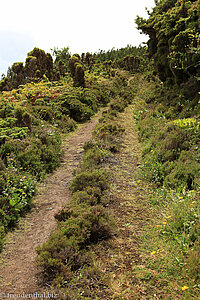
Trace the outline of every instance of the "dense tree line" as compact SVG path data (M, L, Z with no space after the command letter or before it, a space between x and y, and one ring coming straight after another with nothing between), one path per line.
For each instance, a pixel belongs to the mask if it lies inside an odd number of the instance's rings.
M137 17L136 23L141 31L146 34L149 35L148 48L149 57L153 58L155 69L160 79L168 84L176 84L179 86L187 84L188 88L193 92L197 92L199 84L200 70L200 2L199 0L194 0L190 1L184 0L160 0L162 1L155 0L156 5L151 12L148 19Z
M85 86L84 71L89 69L89 73L95 65L104 64L105 69L110 72L111 68L121 68L130 71L138 70L139 66L140 66L146 52L146 47L139 47L139 48L128 45L127 47L119 49L113 49L106 51L101 50L93 54L89 52L85 53L72 55L69 51L69 47L65 47L61 49L55 48L51 49L52 55L36 47L28 53L25 63L21 62L15 62L12 66L8 68L7 76L3 76L0 82L0 91L8 91L18 87L29 82L37 82L45 78L51 81L58 80L66 75L67 72L70 72L76 86Z
M1 82L0 83L0 90L10 90L14 88L16 88L20 85L27 83L25 82L35 81L41 79L45 76L50 80L53 78L53 60L51 54L47 53L45 53L45 51L35 47L34 49L27 54L27 57L24 66L23 62L15 62L12 66L8 68L7 77L3 78Z
M126 47L118 49L112 48L112 49L107 51L101 50L93 54L93 56L96 62L102 62L111 60L112 61L116 60L120 60L127 56L142 56L145 52L145 48L140 46L138 47L127 45Z

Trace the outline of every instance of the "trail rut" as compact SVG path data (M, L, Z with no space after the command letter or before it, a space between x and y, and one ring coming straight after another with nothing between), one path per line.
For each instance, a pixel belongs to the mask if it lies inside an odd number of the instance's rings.
M91 139L92 133L98 120L101 115L102 110L87 123L79 126L75 133L69 135L69 136L63 143L64 156L62 164L53 174L49 175L45 181L39 186L38 192L34 200L34 207L30 213L25 218L20 221L19 226L14 232L8 234L6 244L0 258L0 298L6 299L10 299L12 294L17 294L22 293L27 294L39 292L40 288L39 269L36 263L36 256L35 247L45 242L51 233L56 227L55 214L70 197L69 184L73 177L72 173L79 163L83 153L83 146L85 142ZM16 299L13 295L12 299Z

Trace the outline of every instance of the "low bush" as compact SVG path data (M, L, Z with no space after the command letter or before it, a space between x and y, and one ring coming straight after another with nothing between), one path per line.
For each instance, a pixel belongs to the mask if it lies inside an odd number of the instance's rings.
M103 192L104 190L108 189L109 185L108 180L108 173L104 170L98 170L94 169L94 170L79 172L76 176L72 181L70 185L70 189L72 192L73 193L77 191L81 191L86 190L93 187L98 188Z
M64 93L63 95L59 97L59 101L61 105L61 106L69 111L69 116L73 119L78 122L82 122L88 120L93 115L93 111L85 104L68 93Z
M90 187L86 190L74 192L72 196L71 201L73 205L88 204L86 205L93 206L99 204L100 204L102 196L102 192L101 192L100 188L96 187Z
M109 114L106 114L104 118L96 128L93 135L95 136L98 141L99 146L104 149L115 153L119 151L121 144L122 140L122 136L124 132L124 128L123 128L115 122L110 122L110 116L112 119L112 114L108 113Z
M91 168L92 169L96 168L101 167L101 166L111 155L109 151L101 149L98 147L99 148L94 148L90 149L85 153L81 167L82 170L89 169Z
M95 206L91 207L77 206L73 209L67 210L65 208L65 212L61 211L56 218L60 221L58 228L51 236L49 240L40 247L37 247L37 251L39 255L39 262L47 276L48 273L48 279L55 280L58 275L63 277L65 281L67 280L66 284L73 280L73 272L77 271L88 265L92 267L93 263L91 253L86 250L89 245L111 237L113 230L113 222L102 206Z
M0 172L0 181L1 185L0 192L0 242L1 250L3 245L3 240L4 234L8 232L9 229L13 228L16 224L21 216L31 207L31 200L36 191L36 182L35 178L28 173L27 172L23 172L15 166L15 162L12 158L8 158L8 166L4 170Z

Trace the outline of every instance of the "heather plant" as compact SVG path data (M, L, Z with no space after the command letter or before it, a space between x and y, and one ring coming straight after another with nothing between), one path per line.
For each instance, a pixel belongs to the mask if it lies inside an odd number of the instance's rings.
M70 72L74 81L74 86L81 87L85 87L85 75L83 66L80 61L80 56L75 54L69 60L69 66Z
M73 180L70 185L70 188L72 192L73 193L77 191L82 191L86 190L91 187L99 188L101 192L102 192L107 189L108 189L109 184L108 183L108 174L104 171L106 170L97 170L93 169L95 170L85 171L81 172L77 174L77 175Z
M57 68L61 76L64 76L69 67L68 66L68 62L71 56L71 53L69 51L69 47L66 47L59 49L55 47L53 48L55 49L51 49L53 56L55 56L56 57L54 63L54 64Z
M68 64L69 62L69 67L71 75L74 79L75 75L76 65L79 61L79 58L77 56L73 55L69 60Z
M75 68L75 72L74 81L75 86L81 87L85 87L84 69L82 65L80 64L76 64Z
M50 54L48 52L46 55L45 51L35 47L34 49L27 54L27 60L26 58L25 68L26 76L31 80L39 79L43 77L43 75L46 75L50 80L51 78L53 67L53 60Z
M61 212L57 217L57 219L61 219L58 229L52 234L48 242L44 243L41 247L37 247L37 251L39 255L39 263L43 268L47 280L53 281L54 285L58 286L62 285L65 290L66 295L69 295L69 291L73 286L77 284L87 291L85 280L89 286L94 275L97 287L91 287L89 294L90 296L95 291L101 281L102 282L102 276L95 277L99 270L94 267L93 253L88 250L89 246L98 242L109 238L112 234L112 221L102 206L87 207L87 211L83 206L76 206L76 209L70 209L69 214L66 207L65 213ZM88 278L86 274L92 269L94 270ZM76 295L80 292L76 289ZM80 278L79 274L82 274Z
M20 85L24 84L26 80L25 70L22 62L17 62L13 64L11 68L12 76L12 84L13 88L17 88Z
M88 120L93 114L93 113L92 109L87 106L87 105L83 103L72 94L67 92L65 93L64 93L59 97L58 101L63 109L67 110L69 117L70 117L76 121L81 122Z

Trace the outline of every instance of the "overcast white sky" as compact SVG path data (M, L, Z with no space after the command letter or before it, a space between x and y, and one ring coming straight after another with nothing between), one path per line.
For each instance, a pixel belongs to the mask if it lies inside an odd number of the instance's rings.
M126 47L128 43L136 47L142 42L147 41L147 37L139 33L134 22L137 15L147 17L145 6L149 9L154 6L154 0L125 0L121 1L113 0L58 0L54 1L50 0L6 0L1 3L0 24L0 75L7 72L7 68L15 62L24 61L28 52L35 47L39 47L47 52L51 52L50 48L59 47L57 48L69 47L71 53L80 53L88 51L94 53L100 49L104 50L108 50L114 47L119 48Z

